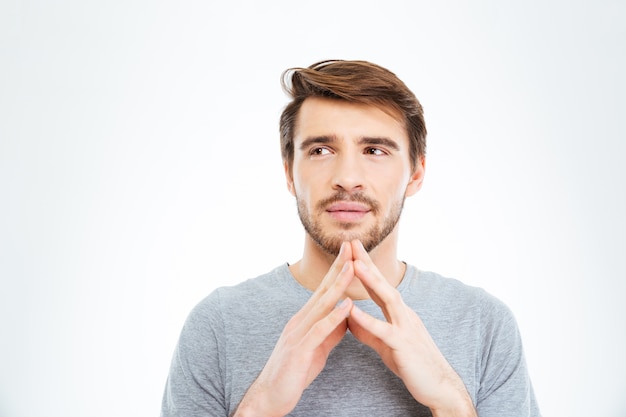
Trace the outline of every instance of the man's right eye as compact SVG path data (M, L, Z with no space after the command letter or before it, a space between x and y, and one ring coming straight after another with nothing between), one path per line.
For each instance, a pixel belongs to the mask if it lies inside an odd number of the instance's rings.
M315 147L317 148L312 148L310 152L308 153L312 156L320 156L325 155L330 153L330 150L324 147Z

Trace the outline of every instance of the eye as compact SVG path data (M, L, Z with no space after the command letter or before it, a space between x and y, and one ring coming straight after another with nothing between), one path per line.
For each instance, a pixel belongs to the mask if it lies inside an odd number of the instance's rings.
M321 156L326 155L330 153L330 151L328 148L322 147L315 147L310 150L309 153L310 156Z
M379 148L371 147L369 147L365 149L365 154L375 156L382 156L387 154L388 153Z

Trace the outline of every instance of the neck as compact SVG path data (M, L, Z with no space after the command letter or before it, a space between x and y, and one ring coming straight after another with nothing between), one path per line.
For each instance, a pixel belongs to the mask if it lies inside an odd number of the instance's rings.
M290 266L290 271L301 285L310 290L315 291L327 273L335 258L320 248L307 233L305 240L303 256L301 260ZM397 259L397 228L375 248L369 254L376 267L392 286L396 287L402 279L406 269L406 265ZM362 299L369 299L370 297L366 290L359 280L355 279L347 289L345 295L355 300Z

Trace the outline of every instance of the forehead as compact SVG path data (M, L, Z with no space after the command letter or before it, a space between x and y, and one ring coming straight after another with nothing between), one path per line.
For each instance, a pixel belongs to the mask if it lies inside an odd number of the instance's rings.
M386 137L397 140L403 145L408 143L408 134L402 117L393 108L350 102L338 99L311 97L304 101L298 113L294 134L294 143L313 136L334 136L345 139L367 137Z

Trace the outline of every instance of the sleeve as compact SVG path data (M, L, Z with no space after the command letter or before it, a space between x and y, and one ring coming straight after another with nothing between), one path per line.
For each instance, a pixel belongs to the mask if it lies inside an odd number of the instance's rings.
M525 361L520 333L513 314L504 304L496 300L484 319L482 340L484 344L482 349L480 387L478 391L476 409L480 417L541 417L535 397Z
M224 325L219 312L219 298L218 293L214 292L194 308L186 320L173 356L162 402L161 417L227 417L225 394L223 359L224 345Z

